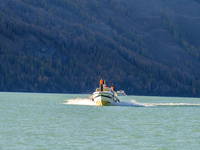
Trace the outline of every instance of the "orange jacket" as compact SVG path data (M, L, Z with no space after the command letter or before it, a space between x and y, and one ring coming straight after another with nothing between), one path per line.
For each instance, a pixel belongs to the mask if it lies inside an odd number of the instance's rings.
M104 84L104 82L101 78L100 83L100 84Z
M112 88L114 92L114 87L112 86L111 85L111 90Z

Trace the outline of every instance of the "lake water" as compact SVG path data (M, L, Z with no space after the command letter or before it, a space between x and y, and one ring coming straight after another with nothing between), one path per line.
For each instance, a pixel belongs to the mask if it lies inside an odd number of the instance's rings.
M0 93L0 150L23 150L76 149L135 149L200 149L200 99L198 98L155 97L135 96L130 96L118 97L122 101L116 106L95 106L93 102L90 102L89 95L69 94L47 94L25 93Z

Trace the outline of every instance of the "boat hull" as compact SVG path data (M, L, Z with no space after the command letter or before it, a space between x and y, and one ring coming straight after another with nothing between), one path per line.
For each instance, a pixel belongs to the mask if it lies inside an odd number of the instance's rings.
M93 93L92 100L98 105L103 106L108 105L113 102L119 102L116 100L115 99L114 95L110 94L111 93L107 93L103 92L105 93L101 92L103 93L98 92L94 92L96 93Z

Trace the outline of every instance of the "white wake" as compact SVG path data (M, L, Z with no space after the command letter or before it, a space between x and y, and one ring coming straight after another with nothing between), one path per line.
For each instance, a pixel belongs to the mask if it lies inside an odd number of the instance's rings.
M189 107L190 106L200 106L200 104L190 103L148 103L150 104L146 103L145 106L160 106L167 107L165 106L174 107L182 107L180 106L184 107L188 107L187 106Z
M108 105L111 106L122 106L143 107L182 107L180 106L184 107L199 106L200 106L200 104L190 103L140 103L134 100L129 100L131 101L123 101L117 102L119 103L114 102ZM72 105L86 105L97 106L99 105L95 103L90 99L92 98L74 98L76 99L72 99L66 100L67 102L63 104Z
M145 107L145 105L137 102L134 100L132 100L128 102L124 101L121 101L117 103L114 102L109 105L113 106L128 106L141 107Z
M99 105L94 102L89 98L85 99L81 98L78 98L74 99L66 100L67 102L63 104L72 105L90 105L97 106ZM145 105L139 103L134 100L129 101L131 102L126 102L122 101L118 102L119 103L114 102L108 105L109 106L131 106L140 107L144 107Z
M86 99L80 98L75 98L77 99L73 99L67 100L67 102L63 104L74 105L97 105L97 104L93 102L90 98Z

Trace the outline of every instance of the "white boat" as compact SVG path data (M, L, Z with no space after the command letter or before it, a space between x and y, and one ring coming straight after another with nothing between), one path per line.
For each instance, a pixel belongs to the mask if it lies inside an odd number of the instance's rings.
M119 90L121 91L117 91L117 96L127 96L125 92L123 91L125 90Z
M120 102L118 98L117 97L116 98L117 94L112 88L110 88L104 84L102 85L100 85L100 87L96 89L96 90L92 95L92 101L93 101L97 104L101 106L108 105L111 103L116 103Z

